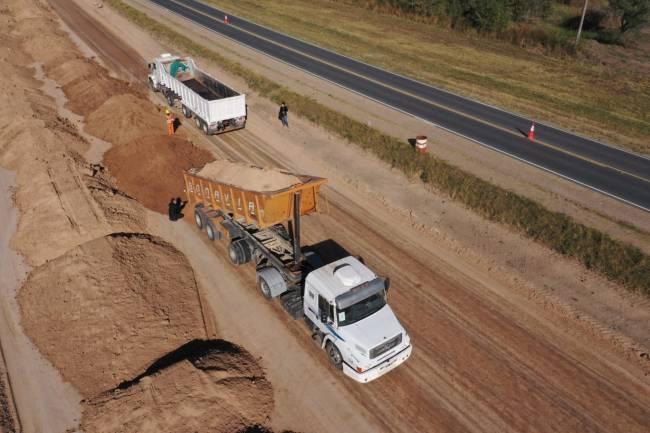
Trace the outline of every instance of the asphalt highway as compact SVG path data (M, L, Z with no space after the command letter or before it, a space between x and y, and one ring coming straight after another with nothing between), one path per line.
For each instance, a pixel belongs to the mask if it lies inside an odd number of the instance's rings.
M542 124L536 123L536 139L533 143L524 136L530 126L531 120L436 88L349 58L285 35L229 14L229 24L223 23L225 12L195 0L149 0L154 3L203 27L276 59L391 107L437 125L500 152L622 201L650 212L650 159Z

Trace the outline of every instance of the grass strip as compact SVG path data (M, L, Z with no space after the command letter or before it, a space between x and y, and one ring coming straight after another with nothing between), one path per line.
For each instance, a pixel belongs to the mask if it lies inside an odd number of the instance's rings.
M223 69L244 79L251 89L277 103L284 101L292 108L292 112L358 145L409 176L418 177L425 183L433 186L489 220L504 224L565 256L575 258L587 268L595 271L631 290L650 297L650 257L634 246L614 239L597 229L583 225L567 215L549 210L534 201L497 186L431 155L417 155L410 144L348 117L319 103L311 98L300 95L197 43L120 0L104 0L108 4L125 17L157 38L191 55L201 57L218 64Z

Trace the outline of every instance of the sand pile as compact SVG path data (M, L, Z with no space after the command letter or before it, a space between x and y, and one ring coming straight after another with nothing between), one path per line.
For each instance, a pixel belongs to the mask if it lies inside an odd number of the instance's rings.
M85 118L85 131L115 145L125 144L142 137L153 134L166 132L166 118L155 105L147 100L133 94L123 94L109 98L96 110Z
M136 199L150 209L163 213L167 213L167 204L172 197L185 197L183 190L184 186L182 171L194 167L200 167L213 159L210 153L181 138L164 135L144 137L125 144L112 147L104 156L104 162L116 179L118 188Z
M209 179L230 184L245 189L255 191L274 191L286 188L301 182L296 176L282 172L276 169L262 168L243 163L237 163L225 160L218 160L205 165L198 174Z
M81 76L71 81L62 88L68 101L65 105L69 110L77 114L86 116L94 111L110 98L114 96L126 93L130 93L134 91L128 83L111 77L105 74L90 77L88 76ZM97 67L103 69L98 64Z
M100 67L97 63L90 59L76 55L74 58L68 60L54 65L45 69L49 78L57 82L58 85L62 86L66 86L79 77L94 77L100 75L101 72Z
M101 433L105 432L138 433L188 432L233 433L244 431L254 426L260 426L267 422L273 407L273 392L271 384L266 380L262 369L252 355L242 348L223 340L196 340L182 346L156 362L144 373L114 390L87 402L82 419L81 429L87 432Z
M147 235L114 234L85 243L33 270L18 295L23 327L42 352L59 370L65 379L74 385L84 397L92 397L136 376L147 368L153 360L163 356L189 340L206 337L197 288L192 270L186 258L172 246L157 238Z

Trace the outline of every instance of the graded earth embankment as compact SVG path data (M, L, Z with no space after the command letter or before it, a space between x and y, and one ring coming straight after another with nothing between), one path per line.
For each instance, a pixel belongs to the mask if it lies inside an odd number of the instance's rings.
M190 340L206 336L197 287L192 270L186 258L171 245L155 237L141 234L114 234L85 243L33 270L18 295L22 316L22 325L41 351L85 397L92 397L134 377L149 366L151 362Z

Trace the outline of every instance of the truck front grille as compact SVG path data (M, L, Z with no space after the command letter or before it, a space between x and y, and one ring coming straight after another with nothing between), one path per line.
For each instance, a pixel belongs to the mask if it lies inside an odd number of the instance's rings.
M393 338L381 344L370 350L370 358L373 359L387 352L393 348L399 345L402 341L402 335L401 333Z

